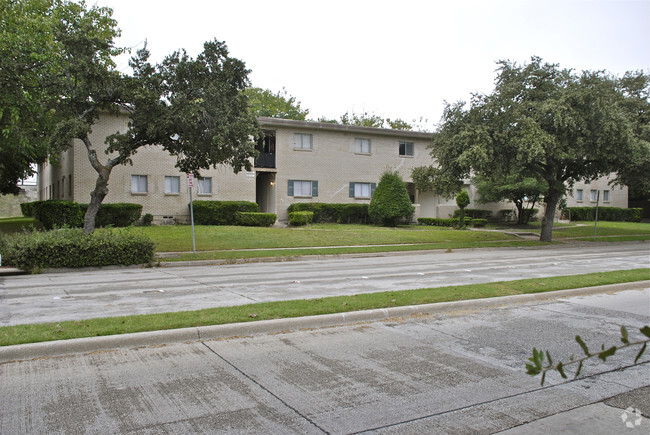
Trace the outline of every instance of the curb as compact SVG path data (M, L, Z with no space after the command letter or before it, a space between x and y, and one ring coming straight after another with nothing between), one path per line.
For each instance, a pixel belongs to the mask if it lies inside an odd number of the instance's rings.
M639 290L650 287L650 280L634 282L521 295L398 307L302 317L187 328L65 340L5 346L0 347L0 364L32 359L113 350L123 348L132 348L225 339L238 337L340 326L363 322L379 321L393 318L408 317L416 314L425 315L447 314L453 315L457 310L466 315L468 310L477 310L498 308L519 304L588 295L619 292L625 290Z

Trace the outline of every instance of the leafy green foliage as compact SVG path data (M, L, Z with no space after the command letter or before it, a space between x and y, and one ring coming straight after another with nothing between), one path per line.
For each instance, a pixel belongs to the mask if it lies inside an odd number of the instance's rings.
M369 216L374 220L381 223L385 226L396 227L399 221L409 221L412 217L415 210L410 200L405 184L399 174L395 172L388 171L383 174L370 202L368 210Z
M339 120L322 118L322 117L318 119L319 122L340 124L377 128L386 128L398 130L413 130L415 126L401 119L384 118L381 116L376 114L365 112L358 114L354 112L347 112L341 116ZM413 120L413 124L417 124L417 120Z
M465 228L465 209L470 203L470 198L468 192L463 189L456 197L456 205L460 208L458 218L458 228Z
M267 227L272 226L276 222L277 218L276 214L269 213L247 212L236 212L237 225L248 226Z
M52 200L36 201L28 203L23 203L21 207L23 215L33 217L40 221L45 229L52 229L64 227L64 226L76 228L83 226L83 217L88 207L88 204L79 204L70 201ZM122 203L115 203L111 204L102 204L99 209L96 219L96 226L101 227L111 226L118 227L124 227L132 225L140 218L142 208L142 204Z
M336 223L349 224L366 223L369 221L368 204L322 203L293 203L288 208L288 212L299 211L309 211L314 212L313 223Z
M614 172L625 173L626 167L632 161L644 162L648 160L647 122L643 128L629 106L633 103L646 110L648 106L647 92L648 86L647 76L642 73L637 74L643 91L633 92L626 82L602 72L585 72L578 74L554 64L543 63L539 57L533 57L530 63L521 66L509 61L500 61L495 90L489 95L474 94L468 110L463 102L446 105L441 126L434 136L431 146L431 154L440 166L417 172L424 173L434 184L437 179L445 181L466 179L474 174L494 179L506 174L517 174L532 178L545 187L543 193L546 209L542 222L541 241L551 241L553 221L558 202L565 194L566 186L576 181L594 179Z
M244 201L193 201L194 222L198 225L238 225L237 213L242 212L259 212L259 207L256 203Z
M35 271L45 268L77 267L138 264L149 263L153 262L154 243L143 235L135 233L112 230L106 230L96 234L85 234L79 229L61 229L45 232L20 233L4 237L4 242L3 260L5 264L27 271Z
M101 204L96 217L96 227L103 227L112 226L117 227L126 227L135 224L140 218L143 206L141 204L127 203L111 203L109 204ZM80 204L81 211L84 215L89 205L87 204Z
M604 362L619 350L629 347L641 346L634 360L634 364L637 364L639 360L643 355L647 347L647 343L650 342L650 326L646 325L639 330L647 338L632 342L631 343L627 329L623 326L620 327L622 345L606 348L603 344L600 351L594 352L590 351L587 345L578 334L575 339L585 356L577 359L572 356L570 362L562 362L554 363L548 350L546 352L533 348L533 353L526 365L526 373L532 376L542 375L541 380L541 385L544 385L547 372L557 371L563 379L568 379L565 368L571 365L577 365L574 377L576 380L582 371L583 363L588 359L596 357L600 359Z
M546 188L544 183L533 177L526 177L521 174L506 174L498 177L489 178L484 176L477 176L473 180L478 192L480 198L480 202L499 202L505 200L509 200L513 202L517 211L517 223L521 225L527 224L533 216L533 210L535 205L543 195Z
M248 98L250 110L253 115L259 117L267 117L297 120L305 120L309 113L309 109L301 109L301 104L296 98L288 94L284 88L276 93L256 87L250 87L243 92Z
M152 225L153 219L153 215L149 213L146 213L142 218L142 225L144 226L148 226Z
M614 207L598 207L598 219L604 221L633 222L641 222L642 208L628 208L626 209ZM594 207L567 207L572 221L595 221L596 208Z
M476 228L482 228L486 226L488 221L486 220L488 219L472 219L471 221L471 225Z
M311 224L313 221L314 213L309 211L295 211L288 214L289 220L289 224L292 226L302 226Z

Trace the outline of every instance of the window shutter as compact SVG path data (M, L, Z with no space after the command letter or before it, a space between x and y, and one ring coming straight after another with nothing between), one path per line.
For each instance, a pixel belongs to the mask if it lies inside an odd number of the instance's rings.
M312 197L318 197L318 181L312 181Z
M288 196L294 196L294 180L288 180Z
M376 183L371 183L371 197L373 196L376 189Z
M355 198L355 184L354 182L350 182L349 185L349 197L353 198L354 196Z

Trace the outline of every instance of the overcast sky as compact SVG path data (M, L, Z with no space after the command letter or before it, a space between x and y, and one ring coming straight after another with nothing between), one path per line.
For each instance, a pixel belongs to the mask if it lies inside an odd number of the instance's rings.
M643 70L650 74L650 0L391 0L302 1L270 0L96 0L97 5L111 7L122 33L117 45L140 48L146 38L154 62L182 47L193 57L201 51L203 42L214 38L226 42L231 55L244 61L251 72L252 85L274 91L284 88L310 110L309 118L336 118L348 111L365 112L410 121L424 117L430 130L439 121L445 101L468 100L472 92L491 92L495 77L496 60L504 59L525 62L533 55L575 70L605 70L621 76L627 70ZM120 69L129 71L125 61L119 61Z

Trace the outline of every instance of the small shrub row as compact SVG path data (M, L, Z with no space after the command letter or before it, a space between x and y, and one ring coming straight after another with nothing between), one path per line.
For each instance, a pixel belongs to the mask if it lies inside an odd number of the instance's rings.
M479 209L475 209L465 208L465 217L469 217L475 219L490 219L492 215L492 211L488 210ZM460 209L455 209L453 217L458 218L460 214Z
M640 222L642 215L642 208L628 208L606 207L598 207L598 219L604 221ZM569 214L572 221L594 221L595 219L596 207L568 207Z
M274 224L277 218L276 214L269 213L247 212L237 212L236 214L237 224L243 226L269 227Z
M122 265L152 263L154 254L154 242L142 235L116 230L107 230L85 235L81 229L60 229L46 232L18 233L4 237L0 246L3 250L3 263L27 271L35 271L45 268L58 268L67 267L72 268L93 266Z
M255 202L239 201L193 201L194 222L198 225L238 225L237 212L259 212L259 207Z
M314 221L314 213L310 211L295 211L289 213L289 224L292 226L302 226L310 224Z
M51 200L45 201L37 201L21 204L21 211L24 216L29 217L33 217L42 223L44 229L48 230L65 227L77 228L83 226L83 220L89 204L80 204L71 201ZM114 204L101 204L96 217L96 227L104 227L108 226L123 227L133 225L140 217L142 210L142 205L138 204L124 203L116 203Z
M364 224L369 222L368 208L369 204L353 204L331 203L293 203L288 208L288 212L310 211L314 214L313 222L318 223L336 223L347 224L362 223Z
M458 218L426 218L422 217L417 219L420 225L436 226L447 227L454 227L458 225ZM487 219L473 219L470 217L465 217L464 222L465 226L481 227L485 227L487 223Z

